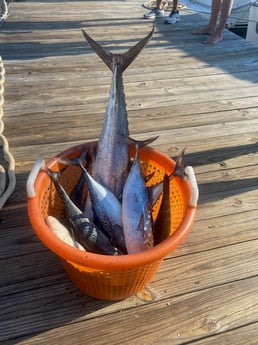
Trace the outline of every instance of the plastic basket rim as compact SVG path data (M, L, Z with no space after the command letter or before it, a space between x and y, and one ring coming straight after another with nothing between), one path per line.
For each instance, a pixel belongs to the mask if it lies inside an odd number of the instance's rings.
M191 187L189 182L183 180L179 182L182 183L189 196L188 204L182 221L173 234L165 240L151 248L142 252L131 254L114 256L98 254L79 250L70 246L59 239L53 234L45 222L40 212L38 202L38 197L28 198L27 205L28 216L33 229L43 244L47 247L59 257L73 264L97 270L107 270L111 271L128 269L149 264L161 260L179 246L188 234L192 227L194 220L196 211L196 207L190 205ZM154 155L158 156L167 167L163 167L171 172L176 163L169 157L160 151L149 146L140 149L150 157ZM83 145L88 144L96 144L98 141L93 141L74 146L57 154L46 163L48 167L56 163L56 159L61 155L68 155L74 152L82 149ZM35 182L35 188L36 192L45 178L48 178L44 172L40 172Z

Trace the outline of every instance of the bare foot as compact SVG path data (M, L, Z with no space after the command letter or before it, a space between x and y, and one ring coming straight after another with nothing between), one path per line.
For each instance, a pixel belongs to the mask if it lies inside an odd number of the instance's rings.
M192 32L193 35L210 35L214 34L214 30L208 26L205 27L200 29Z
M223 38L222 34L214 33L216 34L214 34L210 36L204 41L203 42L204 44L211 45L215 44L223 40Z

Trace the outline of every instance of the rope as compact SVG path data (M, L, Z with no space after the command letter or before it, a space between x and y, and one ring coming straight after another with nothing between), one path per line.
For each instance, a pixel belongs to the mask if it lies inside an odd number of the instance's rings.
M1 26L6 18L7 18L8 14L8 5L6 1L7 0L0 0L0 28Z
M6 138L3 134L4 129L3 116L4 93L5 71L1 55L0 57L0 157L0 161L3 165L0 164L0 210L2 209L8 199L15 189L16 181L14 170L15 168L15 163L14 159L9 150L9 146L8 142ZM6 0L0 0L0 27L1 27L8 15L8 5Z
M4 124L2 120L3 116L4 93L5 71L3 63L1 56L0 57L0 149L7 166L6 168L0 164L0 211L8 199L15 189L16 181L14 170L15 168L15 163L14 159L9 150L9 145L7 140L3 134Z

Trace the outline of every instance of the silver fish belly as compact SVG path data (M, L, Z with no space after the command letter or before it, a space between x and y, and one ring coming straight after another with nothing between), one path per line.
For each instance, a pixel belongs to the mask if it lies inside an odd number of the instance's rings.
M122 211L122 217L125 240L127 250L129 254L143 251L153 246L152 217L149 201L148 191L145 185L145 182L142 176L138 159L138 146L137 148L135 158L131 168L123 190Z
M122 75L124 71L141 51L153 35L153 29L146 37L125 53L121 54L114 54L107 52L83 30L83 35L92 48L106 64L113 73L112 81L110 89L108 105L106 111L105 117L98 145L96 158L94 162L92 176L105 186L121 201L123 188L125 182L128 174L129 158L129 145L127 140L129 133L126 105Z
M85 168L81 165L88 188L92 203L92 207L95 214L103 230L111 241L111 243L120 249L124 253L126 253L126 249L124 241L123 231L122 226L122 208L121 204L118 200L113 193L99 183L89 174Z
M101 135L98 144L97 156L93 166L93 174L97 180L98 180L117 196L117 198L121 200L122 190L128 173L129 159L129 146L126 140L129 134L126 108L121 69L118 65L114 71L109 101Z

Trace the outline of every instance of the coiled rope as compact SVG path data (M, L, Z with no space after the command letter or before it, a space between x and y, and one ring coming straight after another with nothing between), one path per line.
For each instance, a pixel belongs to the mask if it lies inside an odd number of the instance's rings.
M1 26L6 18L7 18L8 14L8 6L6 0L0 0L0 28Z
M14 171L15 169L15 163L14 159L9 150L9 146L8 142L6 138L3 134L4 129L3 116L4 93L5 71L1 55L0 57L0 210L1 210L10 196L13 192L15 188L16 183L16 179ZM4 21L8 15L8 8L7 1L4 0L0 0L0 28Z
M8 199L13 192L15 188L16 183L16 179L14 171L15 169L15 163L14 159L9 150L9 145L7 140L3 134L4 129L3 116L4 93L5 71L2 59L0 55L0 158L3 158L6 164L2 165L0 163L0 211Z

